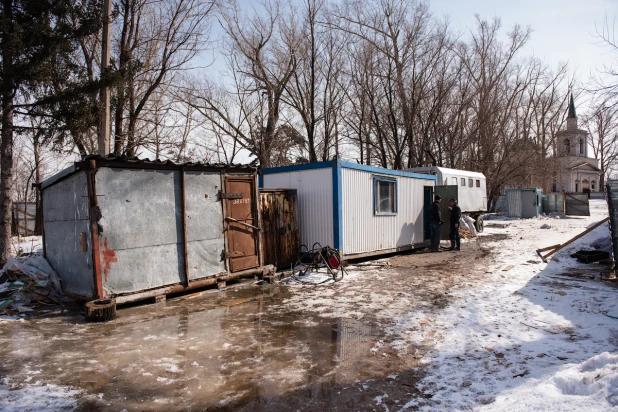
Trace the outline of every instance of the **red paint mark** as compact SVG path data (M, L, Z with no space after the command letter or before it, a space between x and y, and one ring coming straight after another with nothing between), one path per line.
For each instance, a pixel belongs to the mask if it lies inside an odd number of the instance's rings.
M101 252L103 267L104 282L108 282L108 273L111 268L111 263L116 263L117 261L114 249L109 249L107 241L107 238L104 238L103 247Z

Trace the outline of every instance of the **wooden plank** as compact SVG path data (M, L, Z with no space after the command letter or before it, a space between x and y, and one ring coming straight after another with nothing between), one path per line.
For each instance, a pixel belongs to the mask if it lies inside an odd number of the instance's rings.
M543 260L544 261L550 256L563 248L573 242L577 240L599 227L610 219L607 217L602 220L594 225L583 232L572 238L547 254L543 256L539 255Z

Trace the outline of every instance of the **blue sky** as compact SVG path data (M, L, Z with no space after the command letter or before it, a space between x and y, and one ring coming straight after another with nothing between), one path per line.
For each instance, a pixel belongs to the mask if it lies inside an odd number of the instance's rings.
M601 26L606 14L610 20L618 17L618 0L510 0L431 0L430 8L435 16L448 15L453 26L459 32L464 33L475 24L475 13L486 19L500 17L505 32L516 24L532 27L533 32L531 38L523 54L536 56L556 67L560 62L568 62L571 70L576 70L582 80L588 78L589 72L618 59L608 54L608 50L597 45L595 37L595 24Z
M594 36L595 24L601 26L606 14L610 20L618 17L618 0L492 0L430 0L430 10L435 17L443 17L448 15L452 27L456 32L465 36L475 26L475 13L486 19L501 18L503 35L516 24L532 27L533 32L531 38L521 55L535 55L555 68L560 62L568 62L571 70L576 71L582 81L586 80L591 72L605 64L616 62L617 58L609 54L607 49L599 46ZM256 1L248 0L239 0L240 6L249 8ZM224 61L216 61L212 69L224 70ZM216 23L212 34L222 33ZM291 0L297 2L302 0Z

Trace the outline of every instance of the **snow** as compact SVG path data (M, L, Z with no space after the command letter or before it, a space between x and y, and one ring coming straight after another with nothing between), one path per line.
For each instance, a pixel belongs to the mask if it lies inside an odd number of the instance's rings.
M36 412L46 410L51 411L74 410L77 406L76 397L82 392L75 389L58 385L36 383L31 385L27 385L14 386L8 379L4 378L0 383L0 410L4 412Z
M15 255L19 255L33 253L42 253L42 236L27 236L29 237L19 236L21 237L14 236L11 240L12 251Z
M592 214L590 218L565 219L552 224L552 230L539 231L539 221L552 218L518 220L510 223L507 230L512 239L525 240L496 242L495 247L499 252L484 281L471 289L455 292L455 301L437 316L434 322L440 325L441 336L430 353L423 360L428 366L427 376L418 386L430 399L412 399L403 407L429 411L446 408L454 410L475 409L486 411L527 411L560 410L595 411L608 410L618 404L618 356L606 351L618 345L618 321L605 315L616 309L616 287L598 280L603 267L582 265L570 258L570 254L600 239L610 237L607 223L558 253L548 264L529 262L539 261L535 249L564 242L607 215L606 203L591 201ZM583 272L594 275L597 280L574 277ZM488 229L484 235L501 232L505 229ZM511 264L513 269L503 272Z
M618 318L616 299L616 286L601 280L601 275L608 273L608 266L581 264L569 256L576 251L600 245L608 247L609 229L607 223L552 256L547 264L536 255L536 249L563 243L608 215L605 201L591 200L591 217L567 217L555 214L532 219L516 219L493 215L490 223L476 241L483 241L492 251L492 259L483 276L470 277L468 287L452 291L449 305L437 312L412 310L414 295L403 289L396 296L368 291L363 279L385 277L389 274L379 268L363 273L353 266L338 288L331 282L319 285L290 284L297 292L284 301L287 308L313 312L320 316L360 319L371 309L378 322L385 325L388 341L378 340L369 352L378 356L388 356L387 347L394 349L399 357L415 357L418 344L432 347L420 360L426 375L416 387L427 396L410 399L403 409L422 410L542 411L549 410L598 411L611 409L618 404L618 355L609 352L618 346ZM383 407L384 397L376 397L375 406ZM508 235L508 239L498 240L495 235ZM321 280L318 274L311 274L314 281Z

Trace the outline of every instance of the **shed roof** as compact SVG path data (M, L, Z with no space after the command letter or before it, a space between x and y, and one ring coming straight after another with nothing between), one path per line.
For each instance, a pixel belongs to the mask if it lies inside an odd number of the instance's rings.
M45 180L40 184L40 188L43 189L52 185L68 176L83 170L102 167L143 169L168 170L207 171L229 169L240 172L249 172L253 173L257 172L257 168L249 165L217 163L206 163L196 162L176 163L169 160L164 161L159 159L151 160L147 158L143 158L123 156L115 156L110 154L105 156L97 155L88 155L81 161L76 162L71 166L65 169Z

